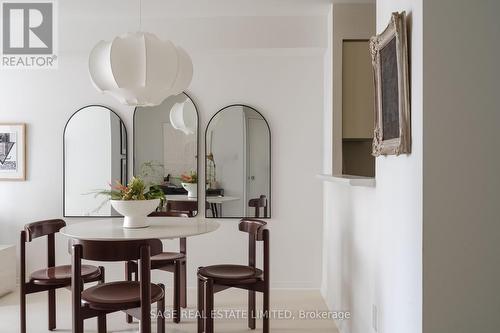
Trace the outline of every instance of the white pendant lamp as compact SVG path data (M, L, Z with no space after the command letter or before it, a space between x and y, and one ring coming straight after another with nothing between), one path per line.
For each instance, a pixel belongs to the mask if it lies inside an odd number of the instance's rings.
M124 104L132 106L153 106L158 105L169 96L176 95L187 89L191 81L193 73L193 66L189 55L181 48L175 46L171 41L163 41L153 34L145 32L135 32L116 37L111 42L101 41L92 49L89 58L89 70L92 81L98 91L111 95Z
M170 112L170 122L172 126L176 129L181 131L187 135L193 134L196 132L197 122L197 116L195 108L193 102L192 104L187 98L186 101L179 103L174 104Z

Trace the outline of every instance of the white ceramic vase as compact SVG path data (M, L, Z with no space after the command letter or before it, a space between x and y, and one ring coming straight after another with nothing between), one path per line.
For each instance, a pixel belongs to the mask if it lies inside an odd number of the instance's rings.
M197 196L197 192L198 186L197 188L197 183L181 183L182 187L187 191L188 191L188 197L191 198L196 198Z
M110 200L113 208L119 213L124 216L123 228L143 228L149 226L147 216L151 213L157 208L160 203L160 199L152 199L150 200Z

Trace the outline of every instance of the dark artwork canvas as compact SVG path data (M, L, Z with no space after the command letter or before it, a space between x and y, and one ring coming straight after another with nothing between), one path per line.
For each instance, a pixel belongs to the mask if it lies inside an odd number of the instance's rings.
M16 170L16 161L10 158L12 150L15 144L14 136L10 133L0 133L0 170Z
M396 46L396 38L394 37L384 48L380 50L381 65L382 115L382 124L383 140L398 138L400 134L399 123L399 107L398 72Z

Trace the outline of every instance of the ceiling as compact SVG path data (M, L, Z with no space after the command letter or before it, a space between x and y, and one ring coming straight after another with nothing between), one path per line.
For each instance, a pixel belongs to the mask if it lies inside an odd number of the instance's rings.
M231 16L235 17L258 16L325 16L329 13L332 0L142 0L142 15L144 19L158 17L166 18L173 17L177 18L196 17L224 17ZM138 17L141 0L88 0L84 1L78 0L59 1L59 7L64 9L65 13L70 13L76 16L83 16L87 14L92 17L105 17L111 15L124 18L131 17Z

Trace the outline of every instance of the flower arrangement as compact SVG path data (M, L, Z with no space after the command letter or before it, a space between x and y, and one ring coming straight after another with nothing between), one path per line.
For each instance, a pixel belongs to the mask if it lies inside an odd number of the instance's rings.
M139 177L133 177L131 181L126 186L117 181L116 180L114 185L110 184L111 189L109 190L100 191L98 194L105 195L109 196L111 200L143 200L160 199L162 203L165 199L164 191L158 186L150 186L148 190L145 182Z
M181 175L181 179L182 183L195 184L198 182L198 177L196 172L193 171L188 174L183 174Z
M157 186L147 186L142 178L134 176L126 186L116 180L114 185L110 184L111 189L97 192L97 195L105 195L109 197L112 207L119 213L124 216L123 228L139 228L148 227L149 223L147 219L148 214L154 211L159 207L163 207L165 200L164 192Z

